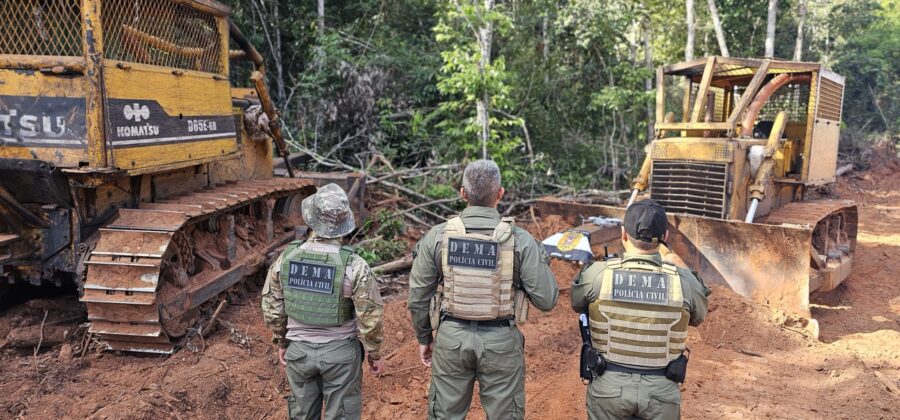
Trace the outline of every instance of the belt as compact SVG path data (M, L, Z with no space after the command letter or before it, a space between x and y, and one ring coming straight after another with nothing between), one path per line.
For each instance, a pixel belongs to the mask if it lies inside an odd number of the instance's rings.
M606 371L610 371L626 373L647 375L658 376L666 376L666 368L647 369L637 368L633 368L611 363L608 360L606 363Z
M487 327L507 327L511 325L511 319L503 318L504 319L484 320L479 321L477 320L468 320L462 319L447 315L446 314L443 318L444 321L450 321L465 325L469 325L474 324L480 327L484 326Z

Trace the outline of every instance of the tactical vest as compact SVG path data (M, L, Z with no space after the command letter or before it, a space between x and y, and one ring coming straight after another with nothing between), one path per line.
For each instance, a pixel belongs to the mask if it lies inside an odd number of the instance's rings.
M644 261L611 259L602 274L599 296L589 307L589 312L592 346L610 362L650 368L661 368L679 356L685 348L689 314L683 306L683 295L680 277L675 266L667 263L660 266Z
M443 300L441 306L443 312L457 318L469 320L491 320L501 318L510 318L514 315L513 300L513 276L515 241L513 233L513 218L505 218L496 226L492 235L468 233L460 217L456 216L448 220L444 232L442 242Z
M301 249L299 242L293 242L284 252L279 275L283 290L286 315L304 323L322 326L339 326L355 318L353 301L349 298L343 296L343 283L350 256L354 253L352 248L342 246L338 253L325 253Z

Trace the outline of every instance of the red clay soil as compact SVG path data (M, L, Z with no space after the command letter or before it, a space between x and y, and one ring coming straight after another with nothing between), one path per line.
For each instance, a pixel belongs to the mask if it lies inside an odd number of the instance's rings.
M722 287L714 287L707 322L690 331L689 346L692 352L682 411L685 418L833 418L861 419L900 418L900 253L900 164L894 159L880 159L869 172L840 181L835 190L838 196L859 201L861 225L853 275L835 291L813 297L813 315L820 321L821 341L812 340L801 330L779 324L768 307L756 305ZM220 327L204 341L197 339L171 358L98 352L93 347L81 358L83 331L78 322L51 314L45 323L72 327L66 343L43 346L35 358L33 349L0 349L0 418L249 418L285 418L288 387L260 315L258 287L247 294L234 297L221 316L232 328ZM527 418L532 419L585 419L584 387L578 379L577 356L580 343L569 301L568 286L579 267L560 261L551 263L563 291L556 309L548 313L534 312L525 328L527 371ZM424 419L429 371L420 365L404 296L389 297L385 318L387 374L379 379L366 372L363 419ZM40 324L45 308L78 306L74 297L24 304L0 314L0 338L14 330ZM549 218L541 223L544 236L563 226ZM469 419L485 418L476 399Z

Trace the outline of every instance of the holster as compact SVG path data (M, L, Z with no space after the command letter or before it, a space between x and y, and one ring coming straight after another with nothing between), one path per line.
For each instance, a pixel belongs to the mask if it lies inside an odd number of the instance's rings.
M668 379L678 383L682 383L685 381L687 368L689 360L688 356L690 352L687 348L680 356L667 364L665 376Z
M441 318L441 308L443 297L443 292L439 289L431 299L429 306L429 315L431 327L433 331L437 331L440 324Z
M525 291L521 289L516 289L513 303L514 315L516 323L521 325L526 323L530 306L530 302Z
M580 374L581 378L588 381L592 381L595 375L599 377L606 371L606 360L589 344L583 344L580 357Z

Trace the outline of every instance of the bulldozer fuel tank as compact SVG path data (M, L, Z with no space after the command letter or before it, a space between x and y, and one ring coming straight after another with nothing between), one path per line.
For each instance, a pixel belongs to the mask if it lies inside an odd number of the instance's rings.
M154 203L144 203L135 209L120 209L116 218L99 230L96 243L85 261L86 270L82 300L87 307L91 333L98 335L113 350L172 354L176 346L175 339L187 334L195 325L202 310L215 302L215 298L263 266L270 252L295 238L295 226L302 225L301 200L315 191L313 180L275 178L271 179L231 182Z
M775 211L760 223L749 224L740 221L715 219L708 217L672 213L668 215L670 236L667 244L692 270L697 272L707 284L723 284L740 294L784 312L810 318L809 296L811 292L832 290L849 275L856 238L857 208L852 202L840 200L820 200L793 203ZM588 215L624 218L625 209L611 206L579 204L550 198L537 201L536 208L541 216L558 215L573 223Z

